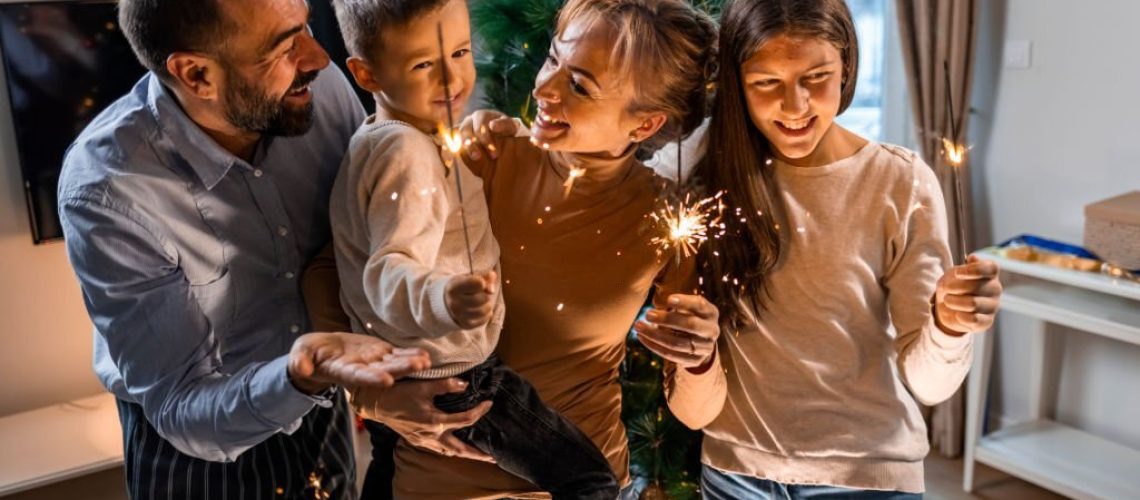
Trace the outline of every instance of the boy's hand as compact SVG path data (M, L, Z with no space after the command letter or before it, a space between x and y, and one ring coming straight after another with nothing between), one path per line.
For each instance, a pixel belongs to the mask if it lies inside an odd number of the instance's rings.
M939 281L936 289L934 310L936 322L943 331L950 335L958 336L971 332L979 332L987 330L993 323L995 314L999 306L1002 286L999 280L999 269L997 264L991 261L985 261L971 255L966 263L948 270Z
M456 275L451 278L445 288L445 301L447 308L453 319L461 328L467 329L475 328L486 324L491 318L494 307L494 301L497 284L497 273L492 270L470 275Z
M515 136L518 131L518 122L504 114L493 110L479 110L474 112L463 121L460 126L460 133L464 140L464 146L463 153L466 159L473 161L479 161L483 158L497 159L504 139Z

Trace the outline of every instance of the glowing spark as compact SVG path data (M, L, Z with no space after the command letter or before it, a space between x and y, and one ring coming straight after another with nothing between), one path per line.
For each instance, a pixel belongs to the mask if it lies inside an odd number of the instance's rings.
M564 197L568 197L572 189L574 184L577 179L584 176L586 172L586 169L580 167L572 166L563 184L564 190Z
M656 223L661 224L666 228L667 234L652 238L651 243L659 246L661 250L674 249L678 254L678 259L682 256L688 257L696 253L697 248L708 239L708 228L719 223L721 215L719 210L714 213L713 202L718 202L724 191L711 197L700 200L694 203L690 201L690 195L686 195L683 201L679 202L676 207L669 203L665 203L665 207L649 215ZM720 208L722 204L716 203L715 208Z
M393 201L397 200L399 195L397 192L393 192L390 197Z
M952 167L951 171L953 179L953 198L956 210L956 215L954 227L957 241L958 251L957 259L959 263L965 263L967 251L965 228L966 219L961 180L962 168L966 152L968 148L963 145L955 143L946 138L942 138L945 158L948 164Z
M564 307L564 305L563 303L559 303L557 306L557 311L562 311Z
M942 140L945 158L950 165L956 168L962 166L967 148L963 145L955 143L944 137Z

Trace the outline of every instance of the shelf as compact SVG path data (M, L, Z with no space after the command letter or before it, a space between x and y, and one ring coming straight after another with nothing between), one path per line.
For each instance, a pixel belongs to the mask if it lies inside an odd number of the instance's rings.
M1140 346L1140 305L1135 301L1044 281L1021 281L1007 283L1003 291L1001 308L1007 311L1021 313L1053 323L1085 331Z
M978 461L1071 497L1117 499L1140 497L1140 452L1085 432L1050 421L1033 421L989 434L981 439L975 452Z
M106 393L61 404L7 416L0 417L0 479L0 496L11 494L117 466L123 462L122 433L114 396Z
M1078 271L1040 264L1011 259L1001 256L995 248L991 247L973 253L984 260L991 260L998 263L1002 270L1046 280L1065 284L1080 288L1133 300L1140 300L1140 283L1113 278L1098 273Z

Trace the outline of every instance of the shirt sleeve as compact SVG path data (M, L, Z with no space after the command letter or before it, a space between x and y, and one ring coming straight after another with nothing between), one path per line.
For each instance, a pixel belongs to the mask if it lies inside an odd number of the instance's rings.
M694 430L703 428L714 420L720 413L727 397L727 382L724 370L721 364L719 352L721 342L718 341L710 366L698 371L682 368L671 362L664 362L664 389L667 403L671 412L685 425ZM671 294L698 294L695 256L681 259L679 264L674 256L668 254L669 262L656 282L657 289L653 299L654 307L658 309L668 309L667 300Z
M360 177L360 192L367 197L363 206L368 235L370 256L365 264L362 279L364 292L374 313L386 323L405 333L426 338L439 338L461 329L452 317L445 304L445 289L452 274L436 270L435 265L443 240L450 207L444 170L436 145L427 137L413 132L386 134L373 144Z
M916 158L912 195L904 211L905 215L898 234L890 241L891 265L883 281L888 293L888 306L896 334L895 346L899 371L914 397L923 404L932 405L946 400L957 390L969 369L972 358L972 335L953 336L946 334L935 324L932 301L938 280L950 264L946 210L939 183L932 170Z
M287 378L287 355L243 367L234 373L220 373L221 354L217 337L195 299L196 293L227 293L228 278L224 272L214 283L192 287L180 269L177 249L163 241L158 230L135 212L101 193L76 193L61 200L61 215L69 258L79 280L87 309L98 334L102 337L131 399L141 406L148 421L160 435L185 454L208 461L232 461L248 449L279 432L293 433L316 403L328 405L329 401L301 394Z
M315 331L332 332L352 332L350 320L342 305L340 294L340 283L336 264L333 244L330 242L310 261L302 275L301 287L307 311Z

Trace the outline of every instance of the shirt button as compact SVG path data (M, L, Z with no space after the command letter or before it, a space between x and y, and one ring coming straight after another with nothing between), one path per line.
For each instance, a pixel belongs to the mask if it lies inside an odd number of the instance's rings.
M254 169L253 172L254 177L259 178L263 176L263 171L260 169Z
M288 231L287 227L283 226L279 226L277 230L279 235L283 237L287 235L288 235Z
M290 326L290 332L295 334L300 332L300 326L295 324Z
M295 276L296 275L292 272L286 272L284 275L286 279L293 279Z

